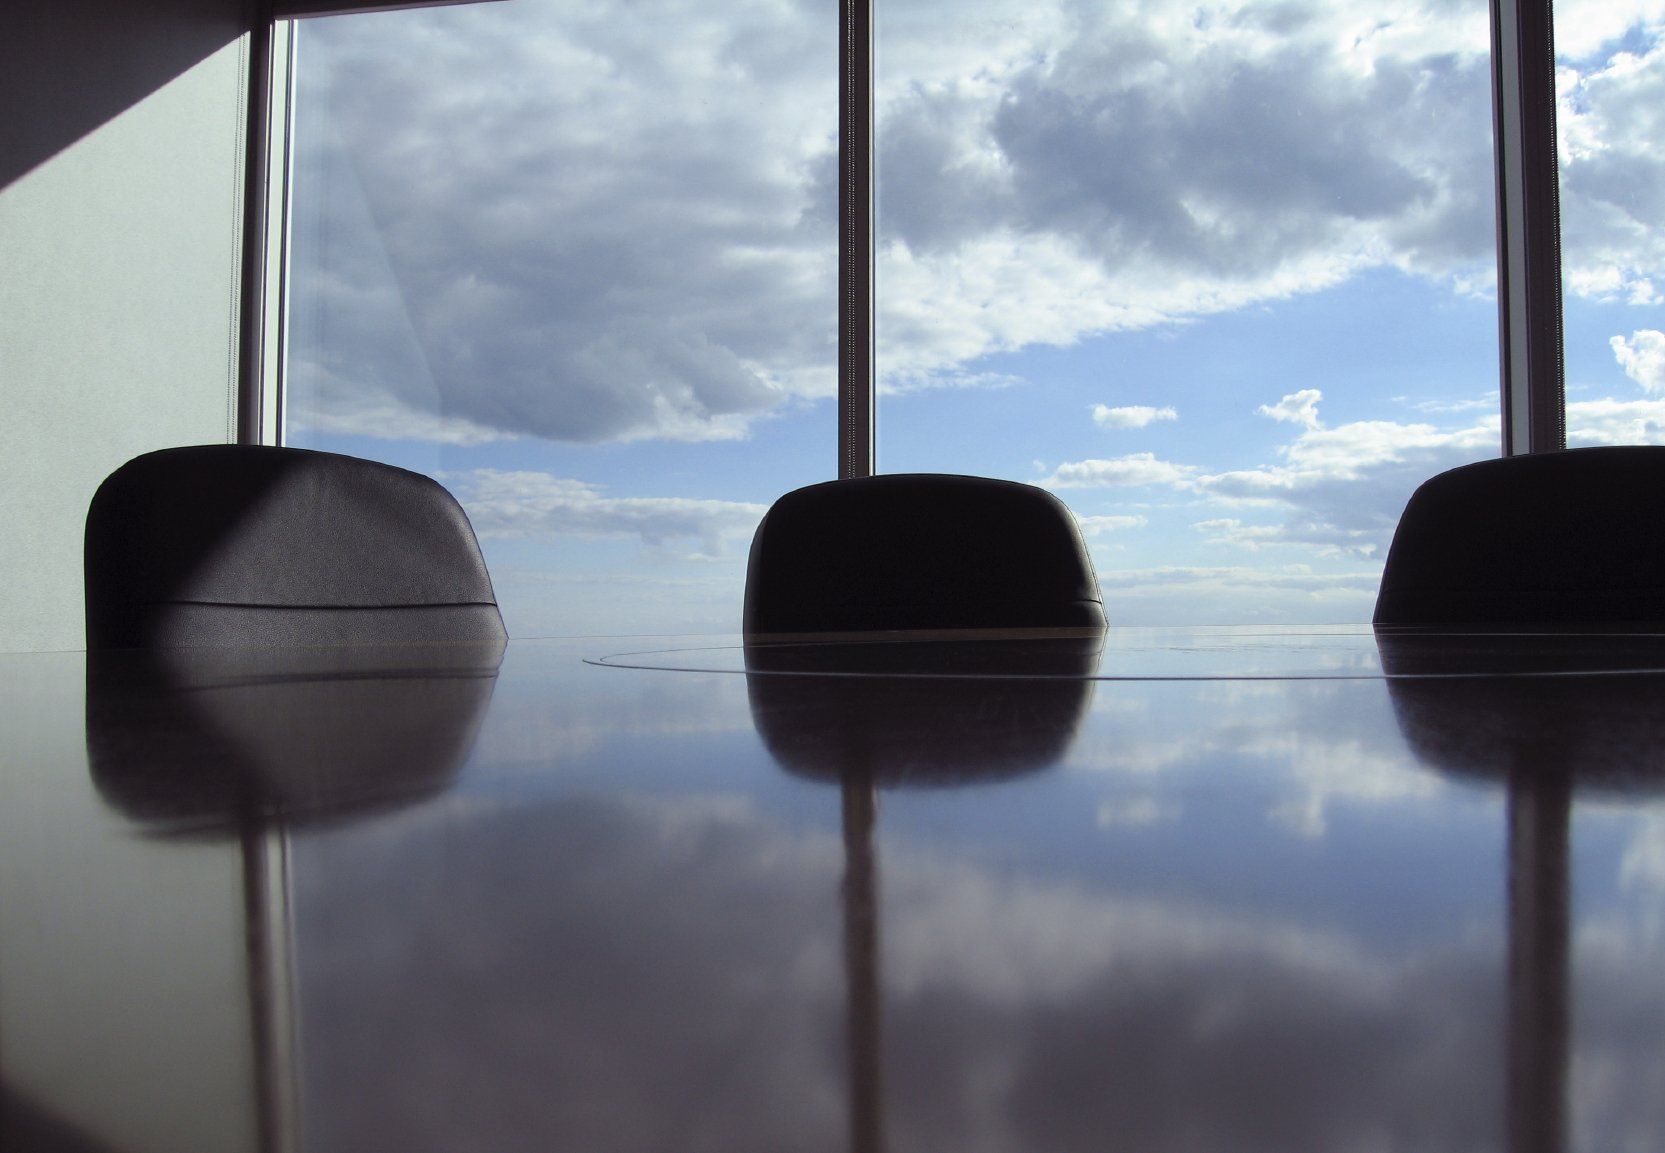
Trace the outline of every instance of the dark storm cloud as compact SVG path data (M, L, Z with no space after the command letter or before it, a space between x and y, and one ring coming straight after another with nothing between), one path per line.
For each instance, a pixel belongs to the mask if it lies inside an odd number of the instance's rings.
M949 86L916 89L897 99L887 114L881 154L881 203L890 235L919 252L935 252L996 225L1067 236L1110 270L1134 263L1183 275L1251 280L1312 251L1352 254L1369 238L1387 255L1433 273L1490 257L1491 209L1488 76L1483 57L1453 52L1376 59L1366 71L1327 38L1322 6L1245 7L1235 14L1236 30L1192 26L1180 35L1144 19L1165 6L1145 4L1138 11L1079 18L1055 53L1014 73L996 100ZM1274 49L1244 42L1242 25L1280 40ZM1001 163L979 165L973 142L997 151ZM966 102L984 100L984 123L968 124Z
M762 411L829 387L833 312L830 232L807 228L810 164L830 146L822 124L833 81L801 63L820 60L816 21L764 5L736 8L732 21L667 9L647 28L639 17L608 20L563 6L513 6L310 24L303 29L296 279L301 295L319 294L296 314L292 359L302 402L374 435L380 399L444 417L457 440L490 430L569 441L737 436Z
M1014 168L1019 212L1029 226L1071 234L1109 264L1129 253L1147 253L1191 269L1231 276L1253 275L1300 245L1323 245L1333 219L1380 220L1428 194L1422 182L1407 167L1359 146L1370 137L1357 129L1380 118L1376 101L1310 91L1323 72L1308 53L1246 66L1228 60L1202 61L1199 82L1176 94L1147 87L1128 92L1075 90L1054 83L1054 77L1025 77L1001 105L993 132ZM1089 58L1070 62L1070 72L1099 77L1116 63ZM1406 97L1402 81L1391 97L1396 104Z

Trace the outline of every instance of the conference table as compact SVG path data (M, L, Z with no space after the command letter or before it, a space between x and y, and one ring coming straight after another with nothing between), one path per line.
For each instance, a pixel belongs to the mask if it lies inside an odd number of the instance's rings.
M1070 1150L1660 1150L1665 1139L1665 634L1419 631L1334 626L819 637L746 644L738 636L516 640L501 648L25 654L0 657L0 1149L157 1151Z

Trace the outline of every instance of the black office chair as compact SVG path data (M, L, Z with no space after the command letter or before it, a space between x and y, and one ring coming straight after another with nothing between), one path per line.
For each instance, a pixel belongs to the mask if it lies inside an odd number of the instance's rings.
M953 475L892 474L818 484L787 493L772 506L755 533L749 558L743 622L746 635L888 630L1105 628L1105 616L1096 579L1075 521L1062 501L1039 488L1007 481Z
M1402 516L1387 557L1374 617L1376 625L1656 625L1665 621L1665 446L1590 448L1489 460L1452 469L1423 483L1412 496Z
M92 500L86 524L85 575L87 648L452 643L501 644L506 635L483 558L464 511L444 488L427 477L383 464L334 454L283 448L217 445L162 450L137 457L106 478Z

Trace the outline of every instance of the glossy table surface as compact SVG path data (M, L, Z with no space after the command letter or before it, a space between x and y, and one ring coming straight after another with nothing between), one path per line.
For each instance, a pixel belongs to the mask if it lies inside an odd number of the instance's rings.
M1396 634L1340 629L1113 630L1101 641L1072 638L743 645L734 637L518 641L499 653L441 652L0 656L0 1149L13 1150L1324 1150L1659 1150L1665 1141L1665 636Z

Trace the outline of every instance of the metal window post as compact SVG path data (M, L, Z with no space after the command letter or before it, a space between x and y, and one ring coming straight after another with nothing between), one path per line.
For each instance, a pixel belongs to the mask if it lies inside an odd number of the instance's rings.
M271 0L247 0L248 73L245 91L246 106L241 268L239 294L236 425L236 443L253 445L263 443L264 387L266 352L266 273L272 78L273 74L273 21Z
M842 0L840 36L839 237L838 382L838 478L869 477L875 470L873 100L873 37L872 0Z
M1565 417L1553 17L1551 0L1491 0L1494 136L1503 455L1559 450L1565 447Z

